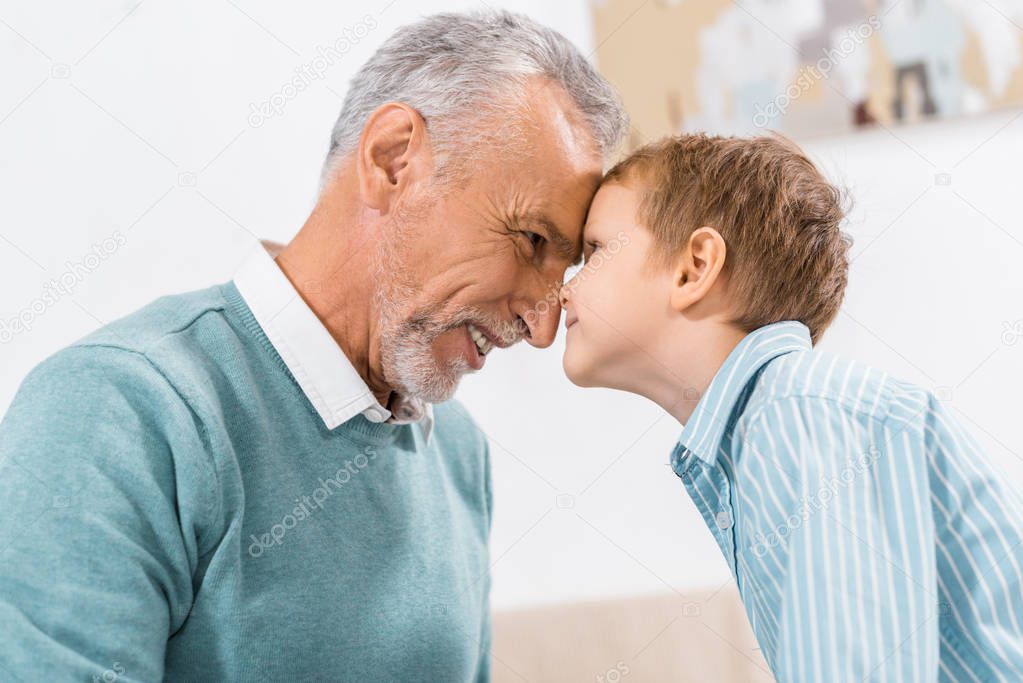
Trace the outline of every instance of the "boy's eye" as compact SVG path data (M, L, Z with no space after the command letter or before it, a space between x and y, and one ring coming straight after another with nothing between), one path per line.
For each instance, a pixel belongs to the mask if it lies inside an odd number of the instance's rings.
M599 242L594 241L590 240L585 242L584 245L583 257L585 261L592 257L592 256L601 246Z

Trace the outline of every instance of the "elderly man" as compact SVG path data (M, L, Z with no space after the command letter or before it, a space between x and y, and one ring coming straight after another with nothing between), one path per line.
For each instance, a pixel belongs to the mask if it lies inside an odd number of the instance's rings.
M561 314L554 294L580 249L581 224L608 154L628 124L613 90L562 36L518 15L441 14L404 28L388 39L355 76L334 129L319 202L295 239L275 257L259 248L230 283L160 300L52 356L27 376L0 430L0 671L22 680L234 680L469 681L489 677L488 538L491 504L486 440L462 407L450 399L462 375L482 368L490 351L522 339L539 348L551 344Z

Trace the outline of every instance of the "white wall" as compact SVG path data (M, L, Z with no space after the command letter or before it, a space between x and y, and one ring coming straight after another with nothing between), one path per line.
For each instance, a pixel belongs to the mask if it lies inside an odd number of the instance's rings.
M41 359L101 324L132 311L162 293L185 291L227 279L256 236L287 241L312 207L320 162L349 76L393 27L432 10L480 6L473 2L305 3L302 10L272 2L150 2L136 6L128 2L62 3L59 10L30 3L3 3L0 15L0 321L8 321L36 304L31 331L8 338L0 327L0 412L7 407L23 375ZM1023 321L1023 229L1020 218L1018 161L1023 145L1023 120L1006 115L814 141L807 146L837 178L852 186L858 204L850 228L857 240L848 305L822 345L875 363L902 377L942 391L998 462L1019 481L1023 440L1016 391L1023 372L1023 343L1005 344L1002 324ZM728 579L726 564L665 461L680 427L645 400L609 391L575 389L560 374L561 337L548 351L522 347L495 354L484 373L466 380L459 394L491 438L495 457L494 601L497 606L720 584ZM250 104L268 100L324 46L361 24L377 25L307 90L286 102L282 114L250 126ZM588 54L593 47L584 0L563 2L486 2L517 8L565 32ZM59 278L116 231L125 238L66 294L41 304L47 281ZM934 184L937 173L951 173L951 186Z

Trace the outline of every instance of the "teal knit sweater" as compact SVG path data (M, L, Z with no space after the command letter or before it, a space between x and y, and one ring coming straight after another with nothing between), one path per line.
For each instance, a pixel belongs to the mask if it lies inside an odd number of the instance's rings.
M27 376L0 426L0 673L25 681L295 680L454 682L489 678L488 541L491 505L487 444L463 408L453 401L435 407L435 428L427 445L419 426L369 422L361 414L329 431L299 388L232 283L193 293L163 298L47 359Z

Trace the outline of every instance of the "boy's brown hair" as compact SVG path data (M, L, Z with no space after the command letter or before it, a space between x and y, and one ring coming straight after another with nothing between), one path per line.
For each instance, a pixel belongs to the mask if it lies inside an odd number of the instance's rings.
M694 231L703 226L715 227L726 243L726 260L723 270L737 310L735 323L747 331L782 320L797 320L808 326L814 345L837 314L846 290L850 239L840 228L845 216L842 193L832 185L794 143L779 135L750 138L736 138L694 134L669 137L644 146L610 169L603 182L619 182L640 191L639 219L652 233L654 246L651 256L661 266L671 265L682 253Z

